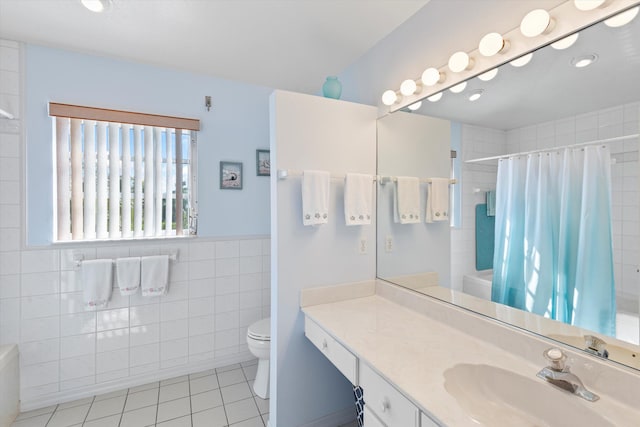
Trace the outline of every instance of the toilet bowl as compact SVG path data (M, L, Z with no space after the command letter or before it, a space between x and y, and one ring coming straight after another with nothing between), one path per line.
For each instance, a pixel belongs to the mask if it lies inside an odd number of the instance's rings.
M263 399L269 398L269 369L270 347L270 317L256 322L250 325L247 332L247 341L248 347L251 353L258 358L258 366L256 376L253 387L256 395Z

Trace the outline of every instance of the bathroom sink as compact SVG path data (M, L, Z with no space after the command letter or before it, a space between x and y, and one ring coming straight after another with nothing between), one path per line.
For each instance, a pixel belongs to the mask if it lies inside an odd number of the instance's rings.
M529 378L501 368L480 364L459 364L445 371L445 388L449 394L453 396L470 417L481 425L495 426L615 426L597 413L593 403L589 403L577 396L546 383L534 376Z

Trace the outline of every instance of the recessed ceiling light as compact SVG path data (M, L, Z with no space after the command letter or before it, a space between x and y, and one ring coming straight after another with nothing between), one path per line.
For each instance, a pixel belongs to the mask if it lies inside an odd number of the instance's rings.
M418 110L422 105L422 102L420 101L417 102L408 106L408 109L412 111Z
M482 96L483 92L483 90L481 89L479 89L472 92L471 93L468 98L472 102L477 100Z
M431 102L435 102L439 101L442 97L443 96L443 92L440 92L427 98L427 100Z
M109 9L111 5L111 0L81 0L81 3L89 10L93 12L99 13Z
M577 9L583 11L588 11L593 10L604 5L606 1L607 0L574 0L574 4Z
M557 50L562 50L567 48L573 45L577 40L579 36L579 33L575 33L566 37L555 42L550 45L553 48Z
M478 78L479 79L483 81L489 81L493 79L498 73L498 68L494 68L484 73L479 75Z
M463 92L467 85L467 81L460 83L448 89L454 93L458 93Z
M623 26L627 24L633 20L637 15L640 9L640 5L633 8L620 13L604 21L605 25L614 28Z
M392 90L388 90L383 93L382 98L383 105L390 106L392 105L397 101L398 97L395 91Z
M571 62L571 64L575 66L577 68L583 68L588 66L595 62L598 58L599 57L595 54L588 54L590 55L585 55L573 58Z
M531 60L534 54L530 53L515 59L510 62L510 66L511 65L515 67L521 67L527 64L531 61Z
M547 11L543 9L537 9L528 13L521 21L520 30L525 37L535 37L551 31L554 25L554 23L551 17Z

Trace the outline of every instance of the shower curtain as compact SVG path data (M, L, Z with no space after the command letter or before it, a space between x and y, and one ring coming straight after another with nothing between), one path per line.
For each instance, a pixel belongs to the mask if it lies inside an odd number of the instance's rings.
M615 335L615 287L614 283L611 208L611 177L609 148L605 146L593 146L580 149L568 149L500 160L497 180L495 245L492 292L492 301L507 305L608 335Z

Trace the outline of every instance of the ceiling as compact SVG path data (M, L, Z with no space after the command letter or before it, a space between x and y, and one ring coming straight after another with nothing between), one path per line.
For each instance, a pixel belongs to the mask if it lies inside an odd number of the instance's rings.
M306 93L318 93L326 75L338 74L425 5L429 0L164 0L113 0L110 9L103 13L93 13L83 7L79 0L0 0L0 38L15 40L170 67L269 87Z

